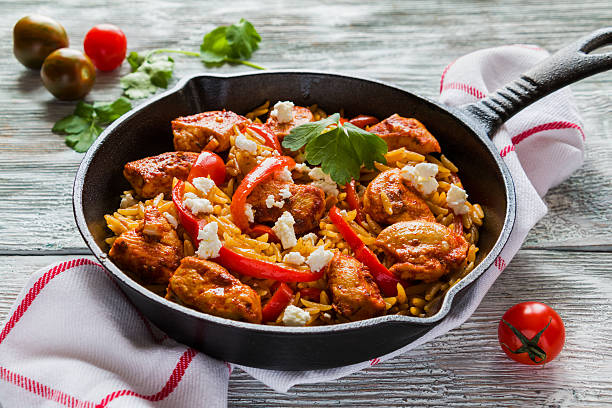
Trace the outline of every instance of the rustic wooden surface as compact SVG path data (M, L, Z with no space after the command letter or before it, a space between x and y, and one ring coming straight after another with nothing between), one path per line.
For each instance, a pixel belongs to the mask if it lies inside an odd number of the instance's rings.
M453 2L365 2L235 1L223 3L188 0L172 2L158 0L119 2L70 0L55 2L2 0L0 20L5 39L0 46L0 212L0 319L4 317L31 272L54 261L89 253L74 226L71 203L72 179L82 155L67 149L62 138L49 132L53 122L71 112L74 104L58 102L40 85L38 73L26 70L12 57L11 28L21 16L33 13L47 14L62 22L69 34L72 46L80 49L85 32L96 23L111 22L125 29L130 50L144 50L162 47L197 50L203 34L219 24L229 24L244 16L254 23L264 40L252 61L268 68L300 68L338 71L381 79L436 99L440 75L446 64L461 55L480 48L513 43L537 44L552 51L581 35L612 23L612 8L609 0L537 2L528 5L516 0ZM612 405L612 274L612 73L590 77L572 88L583 117L587 140L585 165L569 179L546 195L549 213L531 232L523 248L502 275L471 319L458 329L404 356L334 382L297 386L286 395L273 392L244 373L235 371L230 382L229 403L233 406L599 406ZM506 308L524 300L539 300L553 305L565 319L568 340L560 358L542 369L523 367L506 360L496 341L496 323ZM88 100L112 100L119 95L118 77L129 70L124 64L120 72L101 74ZM176 57L176 77L206 70L195 58ZM225 66L212 72L240 72L246 68Z

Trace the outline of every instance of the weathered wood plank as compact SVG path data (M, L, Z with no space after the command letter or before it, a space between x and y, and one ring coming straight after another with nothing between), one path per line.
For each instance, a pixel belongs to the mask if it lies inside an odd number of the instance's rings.
M548 406L560 403L564 406L600 406L612 403L612 350L607 346L612 339L612 279L609 266L612 262L612 254L531 250L522 250L494 285L474 315L461 327L442 337L425 345L406 356L400 357L337 381L323 384L297 386L287 395L277 394L242 372L236 372L231 376L229 400L232 406L394 406L515 406L519 405ZM564 319L567 331L566 345L559 358L545 367L529 368L513 363L504 356L497 342L497 324L504 311L513 304L528 300L538 300L552 305ZM15 298L32 271L65 258L45 256L4 256L0 271L0 319L5 317L11 302Z

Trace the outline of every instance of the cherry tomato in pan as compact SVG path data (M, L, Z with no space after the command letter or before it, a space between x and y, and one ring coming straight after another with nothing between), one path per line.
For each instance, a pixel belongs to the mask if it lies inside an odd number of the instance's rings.
M69 43L68 37L63 26L54 20L48 17L39 15L31 15L22 18L16 23L13 29L13 46L14 54L18 61L27 67L33 69L40 69L46 57L57 49L61 48L68 47Z
M68 48L61 48L51 53L44 61L41 71L41 76L44 86L57 98L63 100L76 100L81 99L92 89L96 76L95 68L90 59L80 51Z
M524 302L511 307L503 316L498 327L498 338L503 351L512 359L520 363L530 365L539 365L552 361L561 351L565 342L565 329L562 319L552 308L545 304L537 302Z
M209 151L202 151L196 161L196 162L192 167L187 180L190 182L195 178L202 177L210 177L215 183L218 186L222 185L225 181L226 175L225 163L221 157L214 153Z
M126 37L122 30L116 26L111 24L99 24L90 29L86 35L84 41L84 49L86 54L90 57L97 69L101 71L111 71L119 67L125 58L127 47L127 42Z
M364 115L358 115L350 120L349 123L350 123L362 129L364 129L368 126L374 125L375 124L379 122L379 121L376 117Z

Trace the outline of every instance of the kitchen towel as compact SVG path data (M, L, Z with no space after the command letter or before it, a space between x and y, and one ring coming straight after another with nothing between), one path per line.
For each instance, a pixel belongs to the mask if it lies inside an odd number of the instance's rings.
M50 266L34 273L11 309L0 333L0 403L2 408L47 406L90 407L224 407L227 402L227 387L233 365L210 358L169 338L146 320L122 293L107 272L94 262L86 259L77 259ZM470 296L465 296L439 325L412 343L396 351L372 360L339 368L309 371L277 371L237 366L277 391L284 392L296 384L328 381L350 374L404 353L457 327L471 316L488 290L520 247L528 232L547 211L542 197L548 189L561 182L582 164L584 135L580 118L568 87L537 102L508 121L495 135L494 142L514 177L518 204L515 226L507 244L495 262L470 289ZM458 106L478 100L521 74L549 54L536 46L512 45L478 51L457 59L443 71L440 86L440 101L451 106Z

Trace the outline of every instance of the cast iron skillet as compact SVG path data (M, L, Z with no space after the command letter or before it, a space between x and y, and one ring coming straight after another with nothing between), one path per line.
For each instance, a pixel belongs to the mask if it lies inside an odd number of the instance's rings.
M457 109L448 107L393 86L376 81L328 73L275 71L227 76L206 74L185 78L173 89L136 108L108 127L86 154L76 174L73 197L76 221L82 236L101 264L109 270L134 304L155 324L175 339L220 359L254 367L297 370L333 367L361 361L383 355L409 343L431 329L447 316L451 308L463 308L462 299L471 296L475 282L497 257L507 240L514 222L516 202L513 183L509 172L489 138L503 122L528 105L550 93L587 76L612 68L612 53L587 55L591 51L612 41L612 28L597 31L561 50L515 81L478 102ZM103 216L117 209L120 193L130 187L122 175L123 165L130 161L173 150L170 121L177 117L223 108L244 114L267 99L273 103L279 100L291 100L298 105L306 106L317 103L330 114L344 108L347 117L362 113L384 118L394 113L419 119L440 142L443 152L460 168L460 175L472 202L481 203L486 215L480 234L478 266L448 293L439 312L427 318L391 315L352 323L319 327L277 327L239 322L204 314L168 301L148 291L123 273L106 255L108 248L104 241L109 235Z

